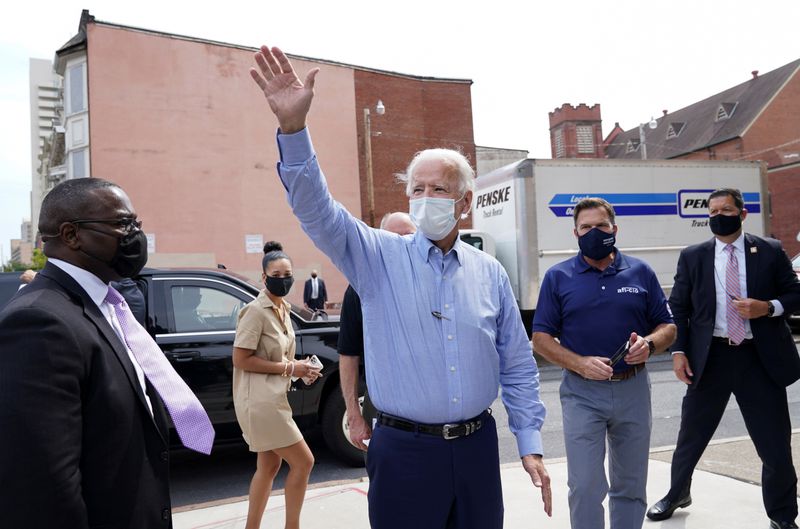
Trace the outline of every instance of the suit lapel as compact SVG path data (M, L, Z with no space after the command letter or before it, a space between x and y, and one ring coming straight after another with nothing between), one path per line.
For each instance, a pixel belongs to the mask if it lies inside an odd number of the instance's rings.
M702 284L711 286L712 297L704 296L704 299L710 299L712 320L716 317L716 289L715 266L715 243L716 239L712 238L704 243L701 249L700 267L701 271ZM698 288L703 288L699 284Z
M746 275L747 297L754 298L756 287L755 283L758 276L758 266L759 262L758 255L758 249L754 240L751 235L745 233L745 257Z
M77 299L82 303L84 315L93 323L113 351L141 405L145 407L146 411L150 416L150 411L134 368L128 355L127 350L114 330L109 324L97 306L82 287L68 274L56 266L48 263L41 273L45 276L55 281L65 289L73 298ZM159 434L163 434L154 423Z

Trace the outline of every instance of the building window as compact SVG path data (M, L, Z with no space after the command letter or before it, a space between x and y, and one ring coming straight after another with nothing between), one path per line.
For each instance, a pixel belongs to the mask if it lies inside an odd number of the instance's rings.
M71 168L72 173L71 178L82 178L88 176L86 168L86 155L87 149L81 149L70 152Z
M720 104L717 110L716 117L715 121L720 121L728 119L733 115L738 104L738 102L725 102Z
M84 87L85 85L84 81L85 63L80 63L68 68L67 75L68 98L69 106L68 113L72 114L86 110L85 93Z
M565 149L564 142L563 131L564 130L560 129L555 132L554 142L555 140L555 158L563 158L565 155Z
M629 139L626 145L626 154L628 153L632 153L638 151L640 144L639 140L633 139Z
M577 144L577 149L578 153L585 153L590 154L594 153L593 130L593 126L576 126Z
M674 122L669 125L666 136L667 140L675 138L679 136L685 126L685 122Z

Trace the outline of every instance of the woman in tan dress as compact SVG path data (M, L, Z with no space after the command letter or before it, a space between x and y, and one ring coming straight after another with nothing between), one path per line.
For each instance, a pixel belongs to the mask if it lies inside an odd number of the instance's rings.
M283 298L288 294L293 282L291 262L279 243L267 243L262 263L263 273L262 278L266 286L255 300L244 307L239 314L233 351L233 393L236 416L250 450L257 453L257 468L250 485L248 515L245 529L258 529L267 503L274 479L284 459L290 467L285 484L286 529L298 529L301 509L314 458L292 418L292 411L288 402L287 393L292 377L309 377L312 381L320 376L319 370L311 367L306 361L295 361L295 337L290 318L290 305Z

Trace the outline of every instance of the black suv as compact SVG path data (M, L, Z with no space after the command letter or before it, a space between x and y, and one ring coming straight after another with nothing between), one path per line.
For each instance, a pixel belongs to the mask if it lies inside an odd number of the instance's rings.
M238 311L258 295L260 286L243 277L224 270L188 269L146 269L134 280L145 295L147 308L147 328L176 370L200 399L216 429L218 441L242 439L235 415L232 397L232 350ZM364 454L349 442L346 426L346 412L339 382L337 345L339 321L335 316L325 321L313 319L315 314L293 305L291 317L296 336L296 356L301 359L315 354L323 364L323 377L308 387L300 380L292 383L288 395L296 423L303 431L320 426L325 443L339 459L352 466L364 466ZM2 287L9 287L0 293L0 309L19 287L19 273L0 275Z
M0 272L0 310L4 307L17 291L21 285L20 278L21 272Z
M260 286L252 283L246 278L224 270L182 269L146 269L135 279L147 300L147 328L177 371L193 390L205 407L216 430L218 439L241 439L241 434L235 415L232 397L232 350L238 311L258 295ZM337 346L339 318L323 321L314 319L314 314L293 305L291 317L296 336L296 354L299 359L316 355L323 364L322 378L308 387L299 379L291 385L288 395L296 423L303 431L321 425L324 440L333 453L345 463L355 466L364 466L363 454L348 441L345 406L339 383Z

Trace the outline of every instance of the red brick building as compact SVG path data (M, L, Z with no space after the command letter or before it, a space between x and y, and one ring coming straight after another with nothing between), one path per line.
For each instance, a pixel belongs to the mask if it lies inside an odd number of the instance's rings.
M45 191L64 178L102 177L119 183L131 197L150 240L150 261L153 266L213 266L217 263L254 278L260 276L260 241L279 239L294 262L295 276L304 279L313 268L327 280L330 301L340 300L347 283L326 257L314 247L289 209L275 166L279 158L275 142L277 122L248 73L256 49L99 21L84 10L76 36L56 52L55 71L64 77L63 109L54 130L43 172L47 179ZM384 212L409 208L403 187L396 180L416 151L430 147L459 148L474 164L475 150L472 125L471 80L430 78L376 70L319 59L293 56L294 65L302 79L310 68L320 67L309 126L333 196L355 215L369 221L364 109L371 109L371 145L374 187L374 217L378 223ZM379 99L386 109L383 115L374 111ZM297 288L290 297L298 302Z
M666 112L657 120L652 130L646 123L641 135L639 127L625 131L617 124L601 143L597 139L602 134L599 104L592 107L564 105L550 114L551 138L553 157L591 157L585 138L594 138L596 157L641 159L646 148L646 158L670 159L743 160L762 160L767 163L772 235L781 240L790 256L800 251L798 236L800 232L800 59L762 75L752 71L752 79L671 113ZM582 128L584 141L571 135L570 130ZM558 134L564 138L561 150L557 149Z

